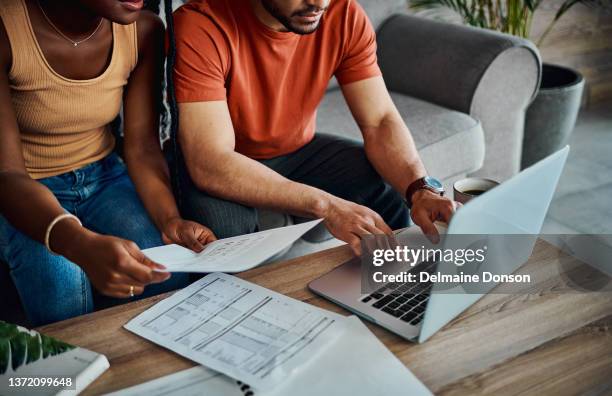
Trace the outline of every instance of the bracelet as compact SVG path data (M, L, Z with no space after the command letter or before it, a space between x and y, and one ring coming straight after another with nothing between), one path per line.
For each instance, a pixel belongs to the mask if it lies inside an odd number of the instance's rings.
M82 226L82 224L78 217L72 214L68 213L64 213L59 215L53 219L46 229L45 238L44 240L45 246L50 253L54 255L58 255L50 248L50 236L52 231L56 224L65 219L72 219L78 222L79 225Z

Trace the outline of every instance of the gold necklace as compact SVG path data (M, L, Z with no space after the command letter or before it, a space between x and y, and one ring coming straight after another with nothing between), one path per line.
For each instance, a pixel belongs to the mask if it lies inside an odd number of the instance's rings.
M71 43L75 47L87 41L93 37L97 33L101 26L104 18L101 18L97 26L92 33L85 38L81 40L75 41L69 37L64 34L51 20L46 13L40 3L40 0L38 0L37 3L45 19L52 28L63 38Z

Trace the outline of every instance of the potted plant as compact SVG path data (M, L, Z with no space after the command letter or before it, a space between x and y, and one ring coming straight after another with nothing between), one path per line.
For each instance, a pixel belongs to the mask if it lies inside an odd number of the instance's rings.
M527 110L523 142L522 167L525 168L564 146L567 142L574 128L579 109L584 88L584 77L577 71L566 67L544 63L542 73L542 77L538 94ZM494 30L526 38L530 35L534 12L545 0L410 0L410 7L417 10L421 9L447 8L458 14L465 23L472 26ZM558 9L555 16L537 42L538 47L542 44L557 22L567 11L577 4L592 6L610 7L610 0L565 0Z

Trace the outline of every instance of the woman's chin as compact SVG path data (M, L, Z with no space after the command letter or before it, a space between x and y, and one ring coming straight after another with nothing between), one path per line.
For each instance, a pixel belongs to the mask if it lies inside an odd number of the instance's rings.
M105 0L87 0L89 7L99 15L112 22L123 25L129 25L137 20L143 8L143 2L133 1Z

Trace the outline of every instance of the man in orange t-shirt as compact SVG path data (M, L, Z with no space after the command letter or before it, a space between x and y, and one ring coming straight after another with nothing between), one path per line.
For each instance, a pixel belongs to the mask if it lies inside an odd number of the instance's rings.
M329 231L359 253L361 236L371 234L390 234L392 229L408 226L410 205L413 219L428 235L438 234L432 222L438 219L450 220L456 204L443 196L437 180L427 176L410 134L389 96L377 64L375 33L362 8L355 0L198 0L183 6L174 13L176 49L174 82L180 117L178 136L186 167L180 181L185 215L209 226L219 238L256 231L258 208L267 208L304 217L323 218ZM363 134L364 144L339 137L315 133L316 112L332 76L336 77L352 113Z

